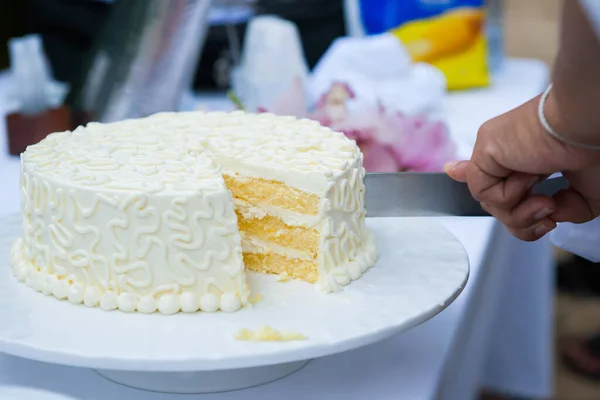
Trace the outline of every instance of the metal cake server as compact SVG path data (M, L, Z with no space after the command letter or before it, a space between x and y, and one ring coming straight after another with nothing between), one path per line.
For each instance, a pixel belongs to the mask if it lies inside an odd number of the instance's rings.
M471 195L466 184L457 182L448 177L445 173L428 173L402 172L400 173L367 173L365 180L366 189L365 198L368 217L405 217L428 216L490 216ZM534 188L535 193L551 196L558 191L567 187L569 183L561 176L548 179L537 184Z

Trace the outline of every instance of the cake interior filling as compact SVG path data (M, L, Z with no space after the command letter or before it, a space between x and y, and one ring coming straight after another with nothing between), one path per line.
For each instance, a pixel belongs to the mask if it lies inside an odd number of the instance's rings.
M319 208L319 197L288 186L280 182L236 175L224 175L224 179L235 200L239 228L242 238L243 257L246 268L251 271L274 274L284 274L292 278L314 283L318 280L317 260L319 248L320 227L315 223Z

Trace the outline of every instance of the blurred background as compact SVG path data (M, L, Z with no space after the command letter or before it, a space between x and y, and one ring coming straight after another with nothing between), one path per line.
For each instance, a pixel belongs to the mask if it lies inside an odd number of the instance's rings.
M364 152L367 171L440 171L445 162L469 154L479 123L513 105L515 101L481 110L477 118L461 118L461 133L449 106L466 100L466 96L502 84L509 88L498 92L495 101L522 84L506 71L508 60L519 58L540 60L545 67L533 68L537 94L543 90L557 50L561 0L502 0L449 2L330 0L98 1L91 0L5 0L0 6L0 42L9 44L0 47L0 87L7 94L7 137L4 152L16 155L51 131L68 129L91 120L107 121L140 116L160 111L239 108L314 118L356 139ZM562 338L583 337L600 329L600 276L595 266L564 252L554 251L558 265L556 277L556 323L555 392L558 399L600 399L600 385L565 366L561 350ZM391 145L380 138L389 133L397 140ZM503 393L487 392L487 398L506 398ZM384 132L374 131L373 126L383 126ZM15 38L24 38L21 48ZM33 67L38 58L42 67Z
M91 47L94 39L99 33L108 15L112 1L27 0L25 1L3 1L0 28L1 39L5 42L10 38L33 32L43 35L45 50L51 61L55 77L60 80L69 81L81 66L85 52ZM294 7L289 5L294 1L222 0L214 3L237 10L231 12L238 34L243 38L248 13L244 9L262 9L263 13L275 12L297 23L301 32L308 64L313 66L335 38L345 34L343 0L311 0L304 2L311 6ZM503 0L501 5L504 15L502 22L505 33L505 53L510 56L539 58L550 67L557 50L560 6L561 0ZM226 31L223 26L211 27L210 39L206 45L196 78L196 85L211 87L220 79L215 77L214 64L221 57L228 57L229 47ZM0 68L9 68L8 46L0 49Z

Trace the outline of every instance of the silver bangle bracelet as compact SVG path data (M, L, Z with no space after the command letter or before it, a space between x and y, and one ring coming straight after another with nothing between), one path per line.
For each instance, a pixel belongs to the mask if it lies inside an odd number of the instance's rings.
M542 95L539 102L538 109L538 117L540 122L544 128L547 133L559 141L571 146L589 150L600 150L600 145L590 145L572 141L566 138L560 134L555 131L550 125L545 116L544 111L544 106L546 102L548 96L553 86L551 82L548 86Z

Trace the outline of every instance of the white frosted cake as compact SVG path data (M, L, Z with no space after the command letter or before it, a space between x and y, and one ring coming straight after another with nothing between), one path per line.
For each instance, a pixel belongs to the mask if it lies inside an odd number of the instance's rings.
M376 251L373 239L365 224L364 175L361 152L353 141L313 121L265 114L191 112L187 113L162 113L147 118L108 124L93 123L70 132L53 133L21 155L21 175L23 234L10 251L13 274L34 289L61 299L109 310L171 313L220 310L232 313L248 302L249 290L245 282L245 270L283 275L313 283L326 291L334 291L358 277L376 261Z

